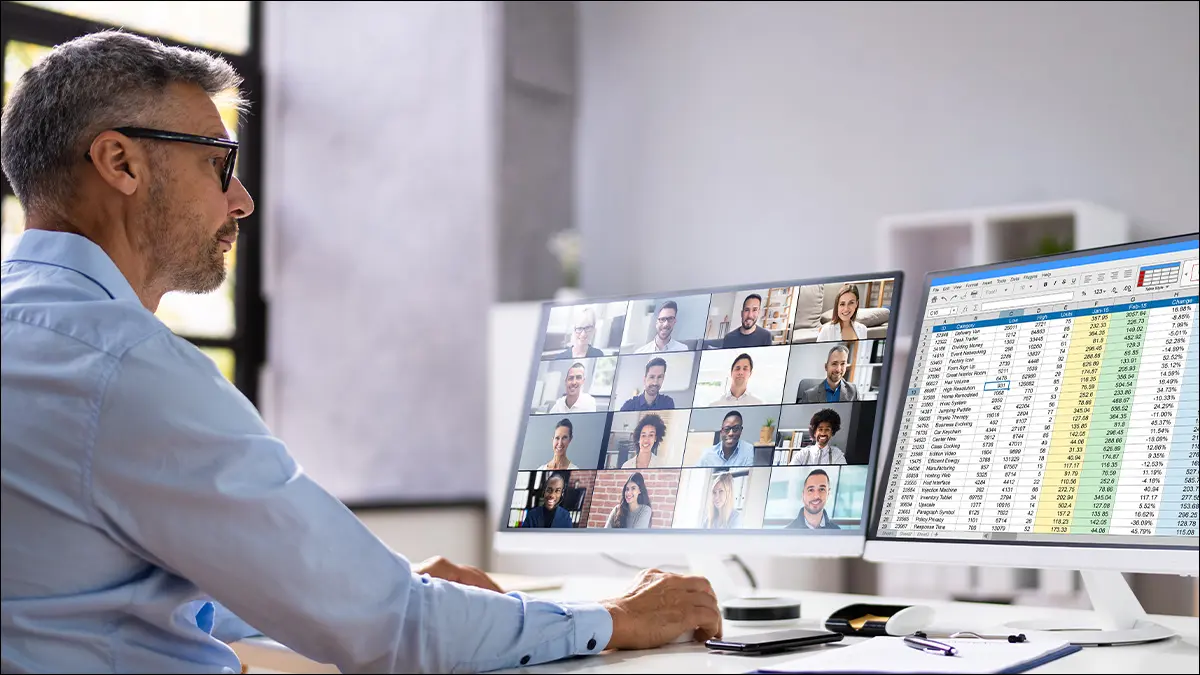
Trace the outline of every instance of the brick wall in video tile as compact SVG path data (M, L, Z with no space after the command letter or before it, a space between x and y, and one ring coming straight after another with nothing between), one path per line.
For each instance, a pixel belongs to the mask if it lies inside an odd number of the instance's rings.
M669 528L672 522L679 481L680 473L678 469L652 469L639 471L625 470L605 470L597 472L595 488L593 493L588 527L603 528L614 507L619 504L626 480L634 473L641 473L643 477L651 503L652 511L651 528Z

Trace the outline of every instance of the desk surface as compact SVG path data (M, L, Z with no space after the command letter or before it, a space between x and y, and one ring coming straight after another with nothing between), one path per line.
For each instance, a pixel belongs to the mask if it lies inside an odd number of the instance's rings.
M697 642L641 651L611 651L603 654L500 672L519 673L650 673L743 673L803 656L804 651L766 657L747 657L711 653ZM857 601L891 604L929 604L937 611L933 630L995 632L1006 622L1030 619L1054 619L1061 622L1084 624L1090 613L1080 610L946 602L827 593L779 591L773 594L793 596L802 603L802 618L794 627L815 628L834 610ZM1200 673L1200 620L1193 617L1153 616L1154 620L1177 631L1180 636L1167 641L1143 645L1086 649L1031 671L1039 673L1098 672L1143 673ZM331 666L315 663L268 639L251 639L233 645L245 663L253 667L296 673L322 673L339 672ZM561 588L530 593L548 599L596 600L621 595L631 578L587 577L566 577ZM780 629L726 623L726 636ZM849 638L838 644L851 644L857 639Z

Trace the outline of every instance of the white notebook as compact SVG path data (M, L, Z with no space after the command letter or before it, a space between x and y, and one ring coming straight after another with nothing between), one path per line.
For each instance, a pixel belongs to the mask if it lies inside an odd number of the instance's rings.
M767 673L1019 673L1080 650L1066 642L1046 642L1009 643L1001 640L955 639L937 640L955 646L959 652L955 657L927 653L907 646L900 637L876 637L848 646L829 645L815 653L804 656L757 671Z

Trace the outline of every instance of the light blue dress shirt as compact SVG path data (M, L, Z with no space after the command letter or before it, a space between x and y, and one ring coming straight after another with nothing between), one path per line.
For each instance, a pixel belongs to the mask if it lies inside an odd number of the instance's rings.
M754 445L744 440L739 440L738 446L733 454L726 460L723 453L721 443L717 443L703 454L696 467L746 467L754 465Z
M239 659L227 644L260 631L306 656L349 672L480 671L537 663L604 650L611 636L611 616L597 603L550 603L516 593L500 594L415 575L406 559L383 544L347 509L305 474L249 403L198 349L172 333L141 304L121 272L99 247L78 235L28 230L2 266L2 358L0 367L2 472L0 546L2 550L2 663L4 672L240 672Z

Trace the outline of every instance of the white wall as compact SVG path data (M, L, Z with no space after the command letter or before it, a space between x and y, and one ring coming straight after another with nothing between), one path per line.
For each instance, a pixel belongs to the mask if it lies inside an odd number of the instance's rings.
M484 2L326 3L276 2L265 5L266 154L264 194L259 196L266 241L264 280L269 303L268 358L264 411L269 423L308 472L340 498L352 502L483 498L485 491L485 335L488 307L493 297L492 256L495 113L490 7Z
M577 220L586 237L585 288L589 293L620 293L752 282L873 268L875 223L885 214L1064 198L1086 198L1129 213L1147 238L1198 229L1198 3L1040 3L1020 2L912 3L585 2L581 4L580 114L577 132ZM843 255L833 255L831 235L836 232Z

